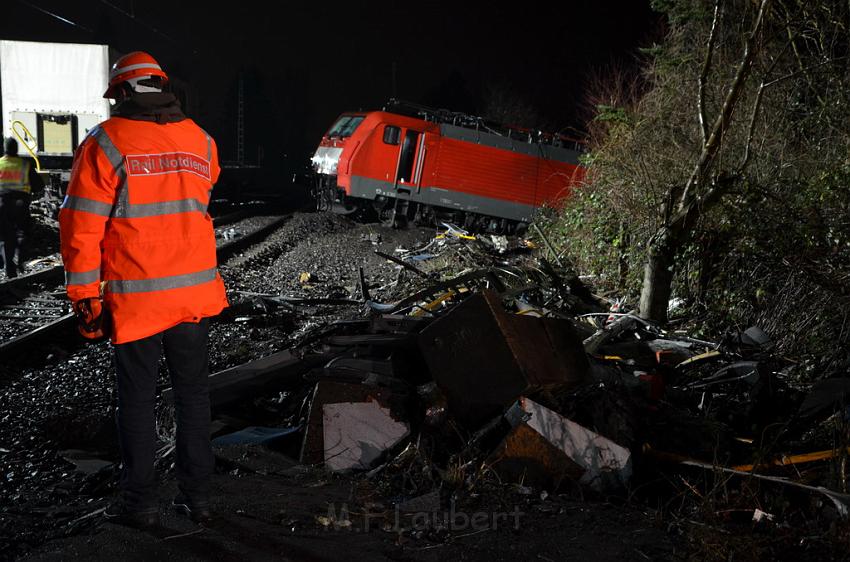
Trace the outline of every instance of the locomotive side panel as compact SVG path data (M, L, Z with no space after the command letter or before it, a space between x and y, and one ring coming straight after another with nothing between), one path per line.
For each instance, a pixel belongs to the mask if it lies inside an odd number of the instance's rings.
M440 203L451 202L451 206L489 215L527 222L532 219L536 208L543 204L551 204L568 193L577 177L579 152L575 151L523 141L476 130L447 125L441 125L440 157L436 166L433 187L441 192Z
M439 159L436 164L432 187L455 191L474 197L490 199L509 204L532 206L536 205L535 188L538 164L535 159L512 152L456 140L443 137L441 142Z
M578 160L580 152L548 146L544 146L540 148L542 156L538 183L540 188L541 200L538 205L543 204L560 207L570 195L571 191L583 183L586 169L580 165Z

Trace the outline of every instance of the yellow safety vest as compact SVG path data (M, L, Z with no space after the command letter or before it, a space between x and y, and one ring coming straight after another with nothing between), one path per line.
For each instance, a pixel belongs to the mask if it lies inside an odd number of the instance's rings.
M0 158L0 189L18 190L27 193L31 193L31 187L29 179L30 162L20 157L6 155Z

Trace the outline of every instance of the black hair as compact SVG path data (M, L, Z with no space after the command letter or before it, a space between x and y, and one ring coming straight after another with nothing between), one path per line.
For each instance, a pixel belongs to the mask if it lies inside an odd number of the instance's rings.
M17 140L12 137L7 137L4 141L3 149L5 155L16 156L18 155L18 144Z

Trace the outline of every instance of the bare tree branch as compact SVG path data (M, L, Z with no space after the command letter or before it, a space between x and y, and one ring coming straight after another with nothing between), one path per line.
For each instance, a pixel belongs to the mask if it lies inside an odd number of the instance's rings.
M759 86L753 108L751 113L751 117L748 129L747 137L744 154L742 161L738 168L739 172L743 172L749 162L751 154L751 147L754 133L755 125L760 108L763 94L765 87L766 87L763 81Z
M715 4L712 24L708 40L706 54L699 79L698 94L698 114L702 141L702 145L705 146L708 138L708 125L706 113L705 94L706 83L710 68L716 35L718 21L721 2L723 0L716 0Z
M764 84L765 89L778 83L795 77L799 75L804 74L808 77L811 70L847 59L847 55L846 56L838 57L815 64L773 80Z
M797 61L800 71L805 77L810 89L815 93L816 97L821 105L825 104L824 100L817 91L814 86L814 82L803 62L803 58L797 41L800 37L792 31L791 21L789 18L789 12L786 7L785 21L786 33L791 44L792 50ZM806 17L806 3L797 0L797 8L803 13L803 17ZM801 17L798 14L797 18Z
M678 205L679 216L686 211L693 203L695 198L694 191L704 180L708 170L721 145L722 140L730 124L732 115L741 95L756 53L756 44L761 32L766 13L773 0L761 0L759 10L753 28L746 41L741 59L720 111L712 127L711 133L693 170L686 184Z
M768 82L762 82L759 87L756 95L749 125L744 155L741 163L738 168L738 173L743 172L749 162L751 154L751 146L753 138L756 119L760 109L763 93L765 89L774 85L802 74L809 76L809 71L819 67L837 62L848 57L838 57L808 67L775 79Z

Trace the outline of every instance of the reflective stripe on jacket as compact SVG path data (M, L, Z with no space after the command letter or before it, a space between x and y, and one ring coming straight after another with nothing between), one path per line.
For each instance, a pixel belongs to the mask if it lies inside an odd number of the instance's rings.
M190 119L165 124L114 117L92 130L76 151L66 198L59 213L61 250L66 272L66 288L71 301L100 295L100 282L104 282L104 300L113 320L112 343L124 343L153 335L180 323L218 314L227 304L223 283L217 271L215 238L211 219L207 212L211 189L220 172L215 142Z
M6 189L20 191L27 193L31 193L31 187L29 179L30 165L29 161L17 156L3 155L0 159L0 190Z

